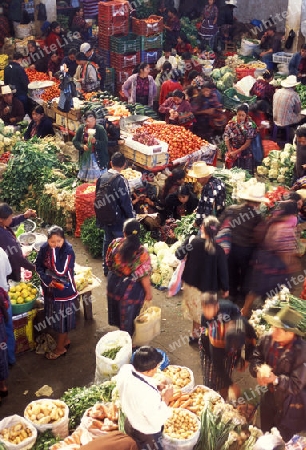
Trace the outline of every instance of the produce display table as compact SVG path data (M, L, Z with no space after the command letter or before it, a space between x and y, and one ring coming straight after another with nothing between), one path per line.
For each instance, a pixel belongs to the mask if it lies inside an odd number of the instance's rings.
M85 320L92 320L93 316L92 311L92 290L101 286L101 280L97 277L93 275L93 282L81 291L79 293L79 298L82 302Z

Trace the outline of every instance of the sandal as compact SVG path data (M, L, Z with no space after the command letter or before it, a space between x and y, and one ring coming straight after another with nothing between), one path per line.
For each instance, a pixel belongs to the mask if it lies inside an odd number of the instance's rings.
M62 356L66 356L67 350L66 351L60 354L59 354L54 351L52 351L45 353L45 357L49 360L55 360Z

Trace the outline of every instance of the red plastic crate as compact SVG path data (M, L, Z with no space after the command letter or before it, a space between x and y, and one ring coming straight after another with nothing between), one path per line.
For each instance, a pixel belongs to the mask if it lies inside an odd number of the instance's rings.
M154 15L150 15L148 19L138 19L134 17L132 17L132 32L142 36L148 36L155 35L155 34L163 32L163 17Z
M128 18L124 17L116 17L112 22L108 21L99 21L99 35L100 33L106 36L123 35L127 35L129 31L129 22Z
M254 68L241 68L237 67L236 70L236 77L238 81L247 76L251 76L254 77L254 74L256 69Z
M130 9L129 2L127 1L115 0L116 1L100 2L99 1L98 10L98 19L104 20L102 21L108 20L110 21L117 17L124 17L128 18L129 17Z
M133 69L132 67L128 67L123 70L116 70L116 76L117 90L121 84L122 85L133 73Z
M103 50L105 51L109 51L110 47L110 40L111 36L102 34L103 33L99 33L98 38L98 47Z
M135 68L140 62L140 52L133 53L129 54L120 54L111 52L111 66L115 68L117 70L121 70L122 68L126 68L130 67L131 68Z

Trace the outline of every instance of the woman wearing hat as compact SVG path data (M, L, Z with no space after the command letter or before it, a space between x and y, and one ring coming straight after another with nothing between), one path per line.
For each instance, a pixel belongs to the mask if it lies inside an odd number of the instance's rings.
M14 125L22 120L25 114L24 109L22 102L13 96L14 91L11 90L10 86L1 86L0 109L0 117L3 121L5 125Z
M249 367L251 375L256 378L261 392L260 410L261 428L263 432L268 432L273 427L277 427L283 439L287 442L295 434L306 430L306 341L301 338L305 335L299 329L303 316L288 306L281 308L275 315L275 309L268 311L264 318L272 327L272 332L263 336L259 341L252 356Z
M279 127L284 127L294 125L296 125L301 122L302 118L301 113L301 101L299 95L296 91L295 87L301 83L297 81L297 77L295 75L291 75L281 82L282 88L277 90L274 95L273 100L273 122Z
M108 248L106 256L106 263L109 270L107 290L108 310L108 321L109 325L117 326L122 330L128 332L132 337L134 330L134 320L138 315L145 301L152 301L152 295L150 279L151 269L150 257L147 251L140 242L140 225L138 221L134 219L130 219L125 222L123 227L124 237L113 240Z
M159 107L159 112L165 115L166 123L177 125L181 125L188 129L192 128L194 118L189 101L185 99L185 95L182 91L178 90L173 91L171 96Z
M237 114L227 125L224 132L224 139L227 149L225 160L226 166L229 169L233 167L238 167L248 171L253 175L255 164L251 148L252 139L257 135L257 126L250 118L248 114L249 110L248 105L243 104L237 108Z
M204 219L209 216L212 215L219 217L225 208L225 202L226 194L224 182L218 178L212 176L215 169L213 166L208 166L204 161L194 162L191 170L188 171L188 176L195 178L200 185L202 185L202 189L198 207L196 211L196 217L195 226L200 227Z

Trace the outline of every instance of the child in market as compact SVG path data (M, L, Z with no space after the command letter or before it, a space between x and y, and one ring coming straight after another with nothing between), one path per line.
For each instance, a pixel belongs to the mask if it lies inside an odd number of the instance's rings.
M125 425L125 430L128 435L136 441L139 450L151 449L162 450L162 435L161 431L163 426L166 421L172 414L171 409L167 406L173 394L173 387L162 386L162 392L159 391L157 383L153 378L162 359L161 355L154 347L144 346L135 351L133 365L127 364L122 367L117 377L117 385L123 412L126 416Z
M256 335L254 330L250 324L241 316L239 308L229 300L218 300L217 295L213 293L207 292L203 294L201 305L202 309L200 347L200 354L203 377L203 384L217 391L226 399L230 387L232 395L238 398L240 391L238 386L233 383L231 376L233 370L241 360L241 350L245 346L245 358L248 359L251 355L256 343Z

